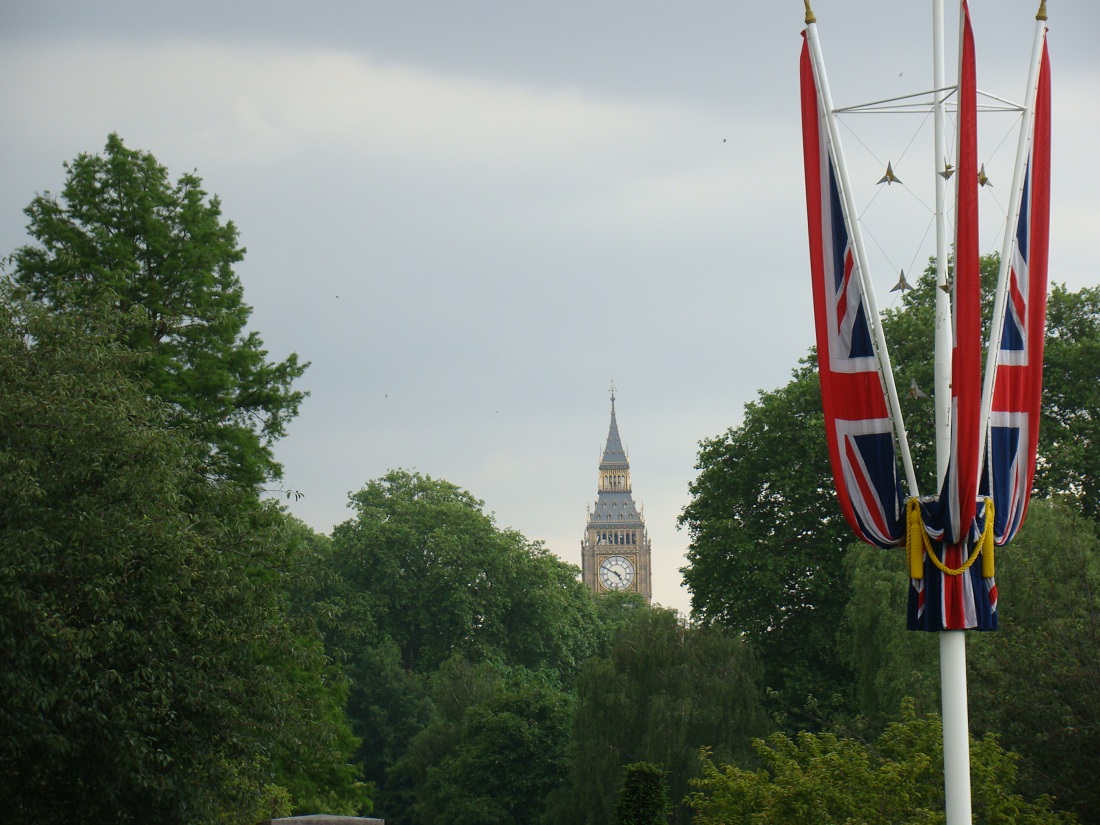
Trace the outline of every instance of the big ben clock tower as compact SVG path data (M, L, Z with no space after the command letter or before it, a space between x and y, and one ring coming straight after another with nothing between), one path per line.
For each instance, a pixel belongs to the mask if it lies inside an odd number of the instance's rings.
M652 598L651 563L651 549L642 514L633 501L628 457L621 443L616 418L614 385L611 394L611 419L606 445L599 466L598 495L594 509L589 510L585 537L581 540L583 583L598 594L623 591L641 593L649 603Z

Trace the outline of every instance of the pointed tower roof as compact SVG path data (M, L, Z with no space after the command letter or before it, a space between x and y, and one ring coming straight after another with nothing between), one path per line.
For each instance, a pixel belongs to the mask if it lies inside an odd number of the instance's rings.
M629 461L619 434L615 408L615 391L612 383L611 392L611 417L607 441L599 466L599 480L597 501L594 508L590 513L590 524L606 524L612 521L617 527L641 526L644 520L632 497L632 487Z
M609 431L600 467L628 465L628 460L622 444L618 429L615 408L615 399L614 388L612 384L611 397L611 417Z

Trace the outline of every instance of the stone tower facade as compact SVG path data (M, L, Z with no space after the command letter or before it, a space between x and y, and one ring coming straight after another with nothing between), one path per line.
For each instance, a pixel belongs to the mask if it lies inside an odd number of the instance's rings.
M611 419L606 445L599 466L598 492L595 507L589 509L587 527L581 543L583 583L596 593L619 592L634 592L642 594L648 603L652 600L651 547L645 526L643 513L637 508L633 499L629 461L621 441L617 425L614 388L611 389Z

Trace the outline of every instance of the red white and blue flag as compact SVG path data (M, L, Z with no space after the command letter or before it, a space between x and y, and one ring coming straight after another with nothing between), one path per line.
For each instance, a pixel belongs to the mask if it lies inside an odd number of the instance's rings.
M830 137L833 113L811 14L801 57L802 127L818 361L826 434L835 485L844 515L859 539L884 547L902 544L908 528L911 580L907 626L915 630L997 629L997 592L991 548L1009 541L1022 524L1034 476L1041 397L1049 222L1050 116L1049 66L1044 36L1040 57L1029 153L1020 208L1007 283L1003 330L992 344L990 417L983 421L980 256L978 217L977 95L975 46L967 0L960 0L960 34L955 257L952 281L951 441L948 467L938 496L913 501L910 516L904 522L895 433L904 445L901 421L894 421L886 395L883 365L873 339L870 313L874 303L863 292L856 218L848 213L840 188L843 157Z
M856 535L865 542L884 547L895 546L905 541L901 486L898 476L894 423L888 407L880 365L874 347L867 306L838 183L835 163L830 151L826 118L808 42L804 42L801 60L802 120L811 268L816 321L817 351L825 425L833 475L843 514Z
M1016 534L1025 517L1034 477L1040 416L1046 307L1050 201L1050 63L1044 39L1036 93L1031 144L1009 269L1004 324L997 351L994 390L989 426L989 488L995 505L994 540L998 546L1007 543Z
M978 228L977 92L974 40L967 1L962 0L961 11L959 88L957 94L959 129L956 182L955 264L952 287L953 334L952 369L951 438L949 463L938 500L921 502L921 512L932 549L942 567L925 552L922 578L911 579L907 624L910 629L934 631L967 629L994 630L997 625L997 592L994 578L983 576L983 564L967 563L980 540L985 520L985 505L978 500L982 464L981 429L981 331L980 254Z
M967 2L962 0L960 75L957 100L959 127L957 167L955 258L952 289L954 341L952 357L951 457L941 493L941 502L944 508L944 541L956 547L966 543L973 531L981 464L981 313L978 208L979 173L977 151L977 95L974 40Z

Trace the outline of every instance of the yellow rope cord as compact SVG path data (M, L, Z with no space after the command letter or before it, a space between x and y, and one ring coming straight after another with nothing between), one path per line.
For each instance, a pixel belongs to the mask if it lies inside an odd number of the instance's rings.
M986 578L994 577L994 549L993 530L994 516L993 503L990 498L985 498L985 522L983 531L968 559L957 569L948 568L934 553L929 535L924 527L918 498L910 498L907 502L906 525L906 548L910 579L923 579L923 553L927 553L935 566L946 575L958 576L970 568L980 555L982 556L982 575Z

